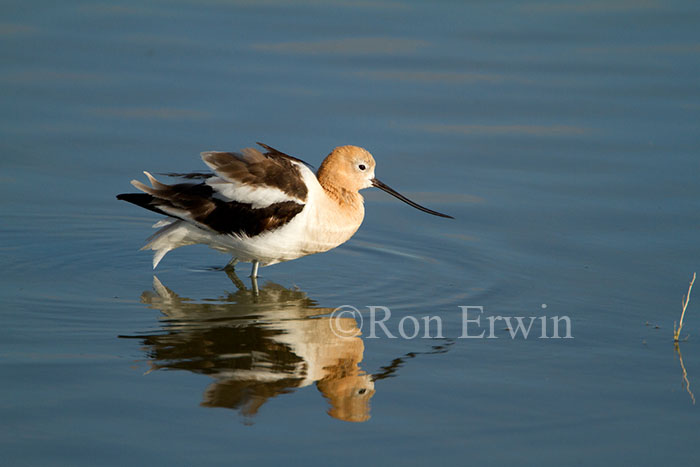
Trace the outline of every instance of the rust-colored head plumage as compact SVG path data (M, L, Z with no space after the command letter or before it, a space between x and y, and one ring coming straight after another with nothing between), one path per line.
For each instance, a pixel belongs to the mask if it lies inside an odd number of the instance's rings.
M318 170L318 179L320 183L324 188L334 190L346 190L352 193L356 193L362 189L371 187L374 176L375 162L373 156L366 150L360 147L348 145L335 148L325 159Z

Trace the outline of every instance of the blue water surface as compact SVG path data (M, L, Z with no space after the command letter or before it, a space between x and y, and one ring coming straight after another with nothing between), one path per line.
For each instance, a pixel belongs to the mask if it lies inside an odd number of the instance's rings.
M201 465L231 463L332 465L382 464L695 465L700 449L695 441L700 415L700 307L691 297L679 346L674 346L672 330L693 272L700 270L700 80L700 4L690 1L372 2L328 1L23 1L5 0L0 19L0 373L0 452L6 465ZM237 150L261 141L316 165L337 145L354 144L367 148L377 158L377 177L418 202L456 217L453 221L423 214L376 190L366 190L366 221L352 240L333 251L262 269L256 296L244 264L233 278L220 269L230 259L199 245L171 252L153 274L150 252L138 251L159 216L116 200L142 172L202 171L201 150ZM333 334L331 314L338 306L359 311L338 321L351 337ZM528 338L515 332L516 317L535 318ZM465 339L463 307L472 307L467 334L485 337ZM375 325L389 311L386 330ZM424 318L443 327L426 329Z

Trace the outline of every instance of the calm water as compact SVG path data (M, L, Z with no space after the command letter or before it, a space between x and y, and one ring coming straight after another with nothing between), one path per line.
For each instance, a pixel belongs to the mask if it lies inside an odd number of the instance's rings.
M700 3L688 1L526 2L348 2L208 1L30 2L5 0L0 8L0 249L2 316L0 331L0 452L6 465L178 465L233 462L329 464L394 463L405 465L482 463L688 465L698 461L700 379L700 289L688 308L679 357L671 337L692 272L700 269L700 80ZM456 216L454 222L425 215L378 191L366 191L367 217L356 237L334 251L261 270L260 295L254 297L244 264L238 281L218 269L229 259L203 247L187 247L169 254L153 276L150 253L138 251L157 216L115 199L142 172L202 170L199 151L238 149L262 141L317 165L334 146L353 143L368 148L378 160L377 177L419 202ZM569 317L573 339L540 339L539 319L528 339L511 339L505 321L495 321L494 339L462 339L462 306L483 306L480 330L489 332L487 317ZM397 336L400 319L411 332L412 318L438 317L444 338L391 339L382 332L371 338L369 305L389 308L388 330ZM333 308L355 306L362 315L336 321L361 336L340 339L329 330Z

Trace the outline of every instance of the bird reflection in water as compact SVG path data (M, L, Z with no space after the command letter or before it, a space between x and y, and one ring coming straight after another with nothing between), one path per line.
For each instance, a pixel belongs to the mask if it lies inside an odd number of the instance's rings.
M254 283L254 290L248 290L231 270L227 272L238 290L215 300L197 302L179 296L154 277L153 286L155 292L143 292L141 301L163 313L162 332L151 335L129 336L141 340L150 361L151 371L163 369L180 369L208 375L215 381L204 392L202 406L237 409L249 422L269 399L314 384L330 404L329 415L343 421L362 422L370 419L370 400L375 393L373 377L360 369L365 345L360 337L338 337L333 332L327 315L333 310L320 308L302 291L288 288L269 282L258 288ZM354 319L347 317L341 327L345 330L358 329Z

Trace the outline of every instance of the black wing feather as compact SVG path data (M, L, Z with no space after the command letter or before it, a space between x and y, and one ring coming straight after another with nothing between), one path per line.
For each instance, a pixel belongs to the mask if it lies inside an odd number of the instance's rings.
M184 184L166 185L167 188L159 189L156 195L144 193L130 193L117 195L117 199L126 201L157 213L189 222L193 220L198 224L218 233L254 236L283 226L303 210L304 205L293 201L287 201L273 204L263 208L253 208L252 204L221 200L214 197L214 190L206 184ZM186 212L189 218L181 217L165 211L170 209Z

